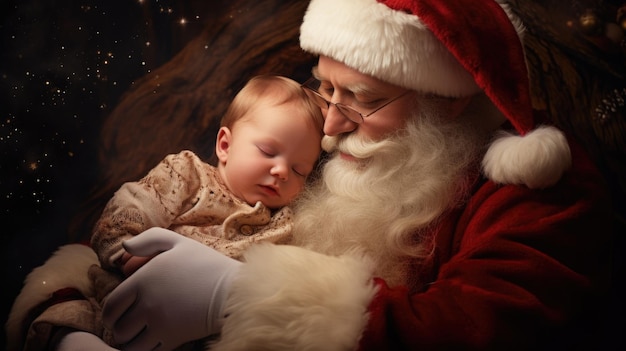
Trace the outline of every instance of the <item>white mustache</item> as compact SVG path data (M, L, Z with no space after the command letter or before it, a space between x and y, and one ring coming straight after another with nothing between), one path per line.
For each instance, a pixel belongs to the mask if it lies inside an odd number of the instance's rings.
M322 147L326 152L331 153L336 151L351 155L357 158L364 159L370 158L380 152L391 140L387 139L380 141L372 141L353 135L349 135L347 136L324 136L322 140Z

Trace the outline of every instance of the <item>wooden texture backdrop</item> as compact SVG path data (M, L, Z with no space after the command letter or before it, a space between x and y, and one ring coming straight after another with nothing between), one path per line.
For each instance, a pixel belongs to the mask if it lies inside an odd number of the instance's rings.
M588 9L594 10L608 22L615 22L618 9L622 5L626 10L626 1L537 1L520 0L511 2L528 28L525 43L531 79L533 103L536 108L546 111L556 125L573 134L581 141L603 172L613 191L616 214L616 223L620 228L620 232L626 234L626 219L624 206L626 202L626 107L623 102L626 97L626 48L624 39L619 43L609 40L602 29L597 35L587 35L579 23L581 13Z

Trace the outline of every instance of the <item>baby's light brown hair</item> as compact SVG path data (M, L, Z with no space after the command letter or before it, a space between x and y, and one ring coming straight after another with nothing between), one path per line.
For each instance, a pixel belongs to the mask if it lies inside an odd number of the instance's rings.
M221 127L225 127L232 128L235 123L248 113L250 109L262 100L267 100L273 105L295 102L311 117L310 120L316 130L323 136L323 127L324 121L323 116L319 108L308 97L301 87L299 83L289 78L275 75L261 75L251 78L245 86L237 93L227 110L221 121Z

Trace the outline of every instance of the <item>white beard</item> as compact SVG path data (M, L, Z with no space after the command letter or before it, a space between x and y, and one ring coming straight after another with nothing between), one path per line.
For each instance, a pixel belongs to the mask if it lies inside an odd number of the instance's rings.
M446 211L459 204L464 200L470 180L467 169L474 170L483 143L484 133L468 130L468 126L459 122L442 122L438 119L421 116L416 122L411 122L403 132L378 142L365 141L350 135L339 139L335 137L324 137L323 148L329 152L340 150L359 158L357 162L343 160L335 152L325 165L321 178L295 205L295 216L294 243L327 254L338 255L353 249L364 250L376 261L377 273L390 284L413 284L418 282L408 281L406 271L432 252L434 236L427 228Z

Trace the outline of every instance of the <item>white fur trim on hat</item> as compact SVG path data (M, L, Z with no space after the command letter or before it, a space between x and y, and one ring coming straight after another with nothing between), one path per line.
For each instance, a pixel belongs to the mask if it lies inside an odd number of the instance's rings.
M446 48L418 19L415 15L394 10L374 0L314 0L310 3L300 30L300 44L303 49L312 53L330 57L364 73L393 84L415 90L429 92L447 96L465 96L472 95L480 91L471 74L462 67Z
M245 263L234 280L225 310L226 317L220 338L210 349L218 350L354 350L368 321L368 307L377 290L371 278L373 267L371 261L358 254L335 257L327 256L294 246L265 244L259 244L250 248L245 254Z
M541 126L522 137L501 131L500 136L491 144L483 159L482 165L484 173L489 179L502 184L523 184L532 189L546 188L555 184L571 165L571 152L565 136L561 131L553 127Z

